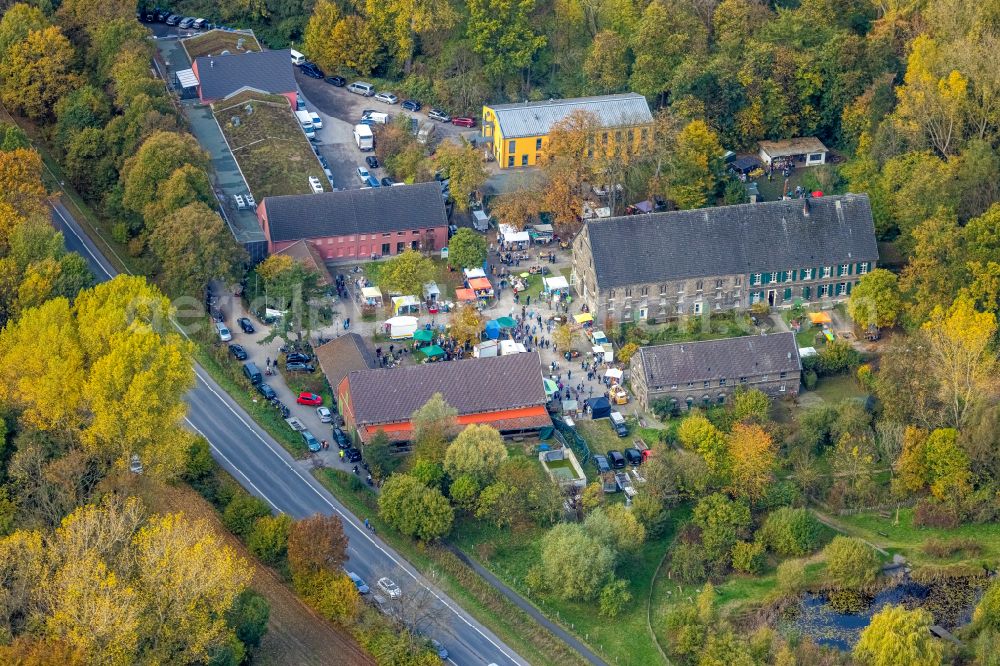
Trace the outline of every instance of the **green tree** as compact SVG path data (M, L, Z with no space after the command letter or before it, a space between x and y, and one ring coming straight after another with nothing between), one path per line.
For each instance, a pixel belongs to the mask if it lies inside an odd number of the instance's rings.
M628 554L635 554L646 541L646 529L633 512L623 505L617 504L606 508L600 507L593 510L588 514L583 524L585 531L604 545L610 548L617 553Z
M764 546L758 542L739 541L734 544L731 555L733 568L737 571L754 575L759 574L763 567L765 558Z
M193 136L176 132L158 131L149 136L135 155L126 160L122 173L122 181L124 186L123 203L126 209L142 214L148 205L156 200L160 184L168 180L175 170L185 165L189 165L205 170L208 166L208 154L202 150Z
M258 647L266 631L270 615L270 606L266 598L253 590L249 589L243 591L237 598L233 606L227 613L227 623L234 628L237 638L247 647L252 649Z
M0 151L6 152L18 149L25 149L30 148L30 142L25 132L15 125L10 123L0 122Z
M449 241L448 247L449 251L448 263L457 268L469 268L480 267L487 257L488 249L485 237L468 228L462 227L456 232Z
M1000 582L994 581L989 585L976 607L973 616L973 621L979 630L1000 630Z
M741 387L735 391L733 399L733 416L736 421L748 421L760 424L768 422L771 402L769 397L757 388L746 389Z
M903 309L903 304L896 275L885 269L877 268L863 276L852 292L848 304L848 312L858 326L864 328L871 326L879 328L890 328L895 325Z
M467 3L469 12L466 33L473 51L483 59L483 72L491 80L498 83L506 81L509 77L530 66L536 53L546 45L546 38L534 33L532 18L535 8L535 0L471 0Z
M158 185L155 200L144 207L143 212L147 230L154 231L161 219L192 203L201 203L210 208L218 204L207 174L203 169L186 163L173 171L168 178Z
M417 459L409 473L426 486L441 489L445 479L445 473L442 464L425 459Z
M30 32L43 30L52 25L40 8L24 3L14 3L6 9L0 22L0 61L4 58L12 48L27 38Z
M265 516L256 520L247 538L247 544L251 551L265 563L271 566L279 566L285 558L287 551L289 533L292 525L292 519L286 514L279 514L275 516Z
M72 70L75 53L72 45L59 28L53 26L30 32L25 38L12 46L0 61L0 99L13 110L34 119L41 119L51 115L57 100L79 84L81 79Z
M243 538L248 538L257 520L271 515L270 509L264 501L248 494L241 493L234 497L228 504L223 512L223 522L230 531Z
M612 550L587 534L583 527L577 524L561 523L552 528L543 536L540 566L543 579L558 598L569 600L589 600L594 598L610 577L615 556Z
M927 438L923 447L923 457L931 492L939 501L957 501L968 495L971 490L972 475L970 469L968 456L958 443L958 433L954 428L935 429Z
M441 393L435 393L421 408L414 412L410 419L413 429L413 441L416 447L417 458L443 463L448 442L457 431L457 411L447 403Z
M479 495L475 514L477 518L488 520L500 529L509 527L523 519L523 504L520 499L520 489L503 482L499 481L486 486ZM467 474L458 478L469 478L472 476Z
M394 474L383 485L379 499L379 516L402 533L426 541L433 541L450 533L454 517L453 510L438 488L428 488L413 477L405 474Z
M678 439L684 448L697 452L705 461L711 471L718 476L724 477L728 474L729 464L729 455L724 434L720 431L700 412L694 412L686 417L681 423L677 432Z
M454 504L461 509L470 512L476 509L480 488L479 484L473 476L467 475L462 475L453 480L449 488L449 494Z
M862 633L851 654L858 663L867 666L894 666L898 664L910 664L914 666L937 666L943 663L943 649L939 640L933 637L929 629L934 621L932 615L927 611L921 608L909 610L901 606L888 606L873 616L872 620Z
M702 540L707 558L727 565L732 547L741 537L745 536L751 523L749 506L743 501L734 501L720 493L715 493L702 499L696 504L693 514L693 522L702 529Z
M800 594L805 588L807 579L805 561L794 559L792 560L787 560L779 564L776 570L776 582L779 590L786 596L792 596Z
M499 431L488 425L472 424L465 427L445 451L444 468L454 478L466 474L474 476L481 482L487 482L495 476L497 469L507 458L507 450Z
M455 208L463 212L469 208L469 195L480 190L485 183L488 175L480 151L462 137L460 143L445 141L439 145L433 157L435 163L441 172L447 174L450 180L450 189L455 195ZM483 238L466 227L458 231L468 231L474 234L476 238ZM454 236L449 243L450 251L455 240Z
M246 256L241 247L237 245L221 217L202 203L198 202L187 205L160 221L155 228L150 238L150 245L160 262L164 287L172 295L200 296L211 280L220 279L227 282L235 278L237 268Z
M628 582L621 579L613 579L601 589L599 600L600 606L600 613L605 617L612 619L618 616L621 612L632 601L632 595L628 588Z
M784 556L802 556L811 553L818 547L821 534L821 527L817 519L808 509L802 508L781 507L767 516L763 525L757 533L756 538L777 554Z
M841 589L861 591L875 582L880 569L880 562L876 552L862 540L852 537L837 536L823 549L823 555L827 565L826 572L831 583Z
M423 285L434 280L436 269L432 261L413 249L406 251L383 263L376 280L377 285L385 291L392 292L397 292L405 295L422 293Z
M601 93L613 93L621 90L624 86L623 74L628 74L628 43L622 36L611 30L602 30L594 38L588 50L587 57L583 64L583 70L592 86Z
M669 0L655 0L646 6L638 25L632 34L631 44L635 57L631 79L632 88L652 98L662 99L669 87L675 71L685 57L704 52L707 47L707 32L705 26L690 10L687 5Z
M389 477L399 466L402 461L383 429L378 429L372 439L364 448L363 454L365 462L369 465L369 469L374 479L381 481Z
M84 128L73 133L66 147L66 154L63 165L70 180L83 195L90 197L99 197L104 193L113 188L118 178L118 174L114 166L111 153L105 139L105 134L98 128Z

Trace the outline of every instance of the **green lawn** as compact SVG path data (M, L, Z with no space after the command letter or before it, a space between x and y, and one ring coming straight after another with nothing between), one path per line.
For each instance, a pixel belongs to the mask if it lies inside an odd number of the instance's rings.
M608 419L599 419L595 420L581 419L576 422L576 429L587 442L592 454L605 454L611 450L622 450L631 446L631 437L619 438L612 429Z
M861 514L853 516L839 516L834 519L854 534L882 546L888 550L902 554L915 564L932 564L953 563L965 560L985 563L991 568L995 568L1000 560L1000 524L996 523L962 525L954 529L944 529L914 526L913 521L913 510L907 508L899 510L899 525L895 524L895 512L890 512L888 519L875 514ZM982 554L964 558L961 554L944 560L932 557L922 552L922 545L931 538L943 539L966 538L976 540L983 548Z
M821 378L818 381L816 387L811 393L832 404L836 404L845 399L864 399L868 395L859 385L852 373Z
M452 541L531 601L551 619L558 622L574 633L610 664L641 665L665 663L647 627L647 601L652 578L673 536L674 523L670 525L662 537L647 542L635 556L625 558L617 569L618 575L627 581L633 598L627 609L611 621L597 613L597 602L565 602L537 592L531 594L524 584L526 573L539 561L541 548L540 539L544 529L533 527L516 530L499 530L481 521L465 520L457 524Z
M321 167L309 142L301 130L286 98L247 90L213 106L213 112L256 200L260 201L269 196L311 193L308 178L315 175L321 183L327 182ZM235 126L231 120L239 117L239 124ZM253 108L249 113L247 107Z

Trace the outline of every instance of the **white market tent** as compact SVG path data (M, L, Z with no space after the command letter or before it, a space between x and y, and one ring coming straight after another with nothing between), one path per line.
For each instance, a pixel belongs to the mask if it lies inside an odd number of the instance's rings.
M623 371L618 368L610 368L605 372L605 376L617 380L621 380L623 376Z
M485 271L481 268L467 268L464 271L465 276L468 279L483 278L487 277Z
M423 294L425 299L434 301L438 299L441 293L440 290L435 282L431 282L423 285Z
M526 231L519 231L508 225L501 224L499 227L499 235L506 243L515 243L522 242L526 243L530 241L530 234Z
M370 300L382 301L382 293L379 288L375 287L362 287L362 294L363 298Z
M527 351L524 345L513 340L509 340L505 339L500 341L500 355L503 356L518 353L524 353Z
M419 311L420 300L416 296L410 295L392 297L392 305L394 314L398 314L412 311L414 312Z
M567 280L564 276L552 276L554 277L543 278L543 282L545 286L546 291L555 291L569 288L569 284Z

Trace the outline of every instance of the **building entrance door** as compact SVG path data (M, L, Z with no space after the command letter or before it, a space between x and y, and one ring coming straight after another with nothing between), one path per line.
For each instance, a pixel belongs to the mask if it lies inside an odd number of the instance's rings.
M767 297L768 305L773 307L776 303L776 290L768 290Z

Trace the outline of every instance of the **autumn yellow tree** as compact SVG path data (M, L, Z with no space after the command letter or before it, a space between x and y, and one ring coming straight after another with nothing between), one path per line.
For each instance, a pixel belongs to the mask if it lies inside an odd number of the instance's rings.
M727 439L730 462L730 488L735 495L753 500L760 499L766 493L767 487L772 480L776 454L776 448L771 436L758 425L738 423L733 428Z
M434 157L434 162L442 172L448 174L451 191L455 193L455 207L463 212L469 209L469 195L480 190L486 181L487 173L480 152L462 137L459 143L448 141L442 142L438 147Z
M933 361L932 370L937 380L940 399L946 407L948 424L960 430L966 424L971 410L983 399L988 396L995 385L994 372L996 365L996 354L990 346L997 329L996 315L976 311L971 298L961 294L948 309L938 306L931 314L930 320L923 325L922 330L927 346L926 352Z
M676 151L672 159L670 197L681 209L699 208L707 205L719 181L721 171L723 151L717 135L704 121L696 120L691 122L679 132L676 142Z
M451 318L451 334L456 340L457 344L461 346L477 344L481 339L481 335L484 329L484 321L474 305L464 305L455 311Z
M0 201L7 203L21 216L38 215L44 214L43 202L46 192L41 178L42 162L38 153L31 149L19 148L11 151L0 151ZM10 215L10 211L5 211L4 216ZM9 226L15 226L12 222Z
M80 84L80 78L72 70L75 52L72 45L59 28L53 26L30 32L25 39L13 45L0 61L0 99L13 110L32 118L39 119L52 115L55 104L61 97Z
M517 230L522 230L540 213L542 196L538 192L527 189L518 189L499 195L491 206L491 214L498 222L512 227Z
M366 19L354 14L342 16L337 5L329 0L320 0L315 6L305 31L304 40L304 49L311 59L322 67L334 71L344 68L350 69L361 75L366 75L375 69L381 60L382 45L373 27Z

